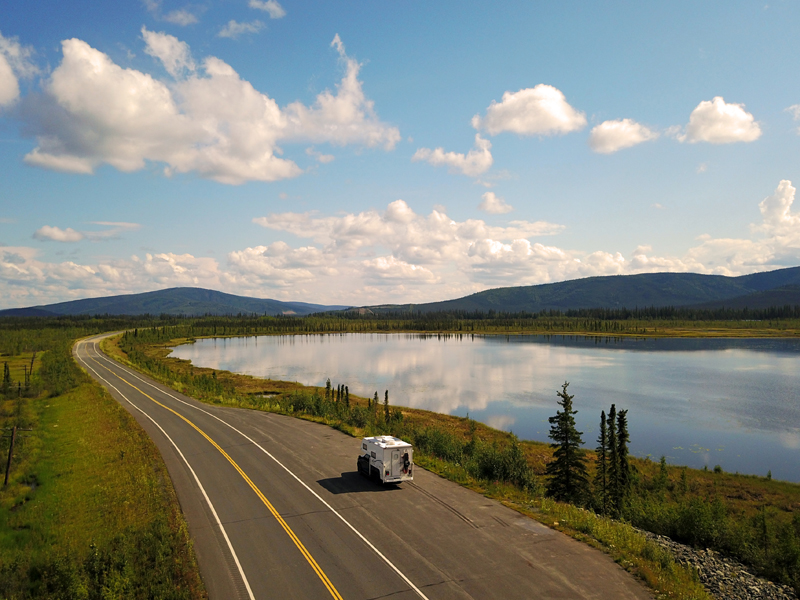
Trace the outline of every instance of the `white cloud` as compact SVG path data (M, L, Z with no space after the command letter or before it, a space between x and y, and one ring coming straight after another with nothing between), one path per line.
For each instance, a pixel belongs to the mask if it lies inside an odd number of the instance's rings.
M18 81L8 61L4 55L0 54L0 108L6 106L10 105L16 101L20 94Z
M482 195L482 201L478 207L481 210L490 214L504 214L512 211L513 207L506 203L504 199L497 196L492 192L487 192Z
M163 163L165 174L196 172L203 177L232 185L252 181L273 181L294 177L303 172L293 161L281 158L280 142L324 142L340 145L352 144L391 149L400 138L399 130L380 121L358 78L360 65L346 55L338 35L332 45L336 47L347 70L335 93L325 90L309 108L296 101L282 110L273 99L257 90L230 66L216 57L206 57L197 68L187 45L172 36L141 29L148 53L158 58L175 78L188 74L169 85L145 73L116 65L108 56L77 39L62 41L63 61L43 83L43 96L31 100L25 111L28 129L35 132L39 144L24 159L30 165L69 172L90 173L103 162L126 172L142 169L147 162Z
M785 111L791 113L794 121L800 121L800 104L796 104L786 108ZM800 133L800 128L798 128L796 132Z
M723 144L739 142L753 142L761 136L761 129L752 114L745 112L743 104L725 103L724 99L718 96L709 101L702 101L692 112L684 135L677 136L680 141L686 141L690 143L705 142L716 144Z
M451 172L458 172L471 177L475 177L487 171L493 163L493 158L490 151L491 143L481 137L479 133L475 135L475 148L469 151L468 155L452 152L446 152L440 147L433 150L426 148L419 148L412 157L412 161L424 161L434 166L448 166Z
M86 239L93 241L99 241L119 238L120 234L125 231L131 231L140 229L140 225L135 223L121 222L111 222L97 221L90 224L105 226L110 228L99 231L77 231L71 228L63 230L58 227L45 225L34 233L33 237L41 241L76 242Z
M656 139L659 134L632 120L626 119L606 121L594 127L591 131L588 143L593 151L604 154L614 153L622 149L634 146L646 141Z
M369 147L383 146L387 150L391 150L401 138L399 130L380 121L375 113L373 101L366 99L358 76L361 66L358 62L346 55L344 45L337 33L330 45L337 50L346 70L344 77L338 85L335 94L327 90L320 93L311 107L307 107L299 102L290 103L284 111L286 122L286 137L290 139L305 140L316 143L329 142L337 145L360 144Z
M219 37L235 39L239 37L240 35L250 33L257 33L265 26L261 21L257 20L250 22L238 22L234 20L230 20L219 32L217 35Z
M179 40L174 36L159 32L149 31L143 26L141 32L146 45L145 50L147 54L160 60L169 74L176 78L180 77L185 71L194 72L196 68L188 44Z
M793 233L800 234L800 215L790 212L795 198L796 188L787 180L781 180L774 194L764 199L759 205L760 210L764 221L761 229L769 233L776 234Z
M316 299L329 304L375 304L391 302L421 302L459 297L491 287L537 284L588 276L670 271L738 275L800 264L800 213L793 211L796 190L786 179L760 203L762 222L753 225L750 239L716 238L705 235L680 255L660 256L645 244L626 255L612 247L584 253L535 239L562 231L562 226L541 222L511 221L502 226L490 226L481 220L455 221L438 209L422 216L400 199L389 204L385 210L324 216L311 213L282 213L253 220L279 234L304 239L295 247L284 240L231 251L221 263L212 258L167 252L88 264L42 261L36 248L8 247L0 248L0 307L31 305L82 297L137 292L180 285L192 285L259 297L300 300ZM89 238L90 232L50 227L39 230L46 239ZM133 229L135 223L94 222L105 229L95 234L103 235L111 228Z
M250 0L249 5L251 8L261 10L267 12L271 19L279 19L285 16L286 13L282 6L275 0Z
M362 261L363 272L370 283L377 285L383 282L390 282L394 283L401 281L406 283L418 281L429 282L435 282L437 278L432 271L422 266L409 263L391 256L383 256L368 260Z
M143 0L143 3L148 11L158 20L164 21L181 26L187 26L198 22L197 16L187 8L174 10L164 15L162 13L162 4L161 0Z
M568 104L563 93L555 87L544 84L539 84L532 88L522 89L516 92L505 92L500 103L493 101L486 111L486 116L482 118L478 115L473 116L472 123L476 129L485 130L492 136L506 131L523 135L549 135L564 134L583 129L586 124L586 118L583 112L578 111Z
M63 230L57 227L45 225L36 231L33 235L34 238L43 241L70 242L76 242L84 239L84 235L81 233L70 228Z
M20 45L16 38L5 38L0 31L0 108L13 104L20 97L19 78L28 78L38 73L38 69L31 59L33 52L32 48Z

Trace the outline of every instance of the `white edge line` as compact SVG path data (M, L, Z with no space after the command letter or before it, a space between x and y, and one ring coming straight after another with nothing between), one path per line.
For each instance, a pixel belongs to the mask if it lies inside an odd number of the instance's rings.
M80 355L76 352L80 361L100 379L113 389L132 406L150 420L162 433L170 442L186 465L194 478L206 501L224 537L238 569L247 590L250 600L255 600L252 590L235 551L224 527L220 520L216 511L197 475L180 449L174 441L156 421L147 413L128 399L122 392L102 376L86 362L80 359ZM102 352L97 354L102 358ZM80 342L79 346L83 344L85 342Z
M179 402L197 410L217 420L232 429L262 451L296 480L321 502L362 540L366 544L422 599L429 600L425 594L362 534L333 507L267 450L247 435L232 425L215 415L201 408L174 396L161 388L140 377L133 371L116 361L113 361L102 353L98 352L100 358L121 368L133 377Z

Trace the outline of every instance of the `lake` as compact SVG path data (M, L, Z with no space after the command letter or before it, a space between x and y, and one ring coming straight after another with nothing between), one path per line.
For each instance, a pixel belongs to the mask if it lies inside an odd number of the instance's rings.
M508 336L386 334L325 334L206 339L175 348L173 356L191 360L195 365L323 387L329 376L334 386L345 383L353 394L371 397L377 389L381 402L388 388L390 403L472 418L527 439L548 441L548 418L558 410L556 393L567 380L586 447L595 448L600 414L615 402L617 409L628 409L631 453L658 461L663 454L669 463L699 468L720 465L725 471L764 475L770 470L774 478L800 482L800 339L646 339L524 335Z

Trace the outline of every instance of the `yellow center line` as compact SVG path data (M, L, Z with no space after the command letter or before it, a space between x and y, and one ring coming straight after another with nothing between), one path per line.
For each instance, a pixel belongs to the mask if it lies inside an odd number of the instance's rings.
M136 386L106 367L104 367L87 352L87 356L100 367L105 369L156 404L172 413L184 421L199 433L221 453L238 472L256 494L292 540L335 600L343 600L341 596L327 576L293 531L266 497L250 478L222 447L221 447L209 436L195 424L184 416L153 398Z

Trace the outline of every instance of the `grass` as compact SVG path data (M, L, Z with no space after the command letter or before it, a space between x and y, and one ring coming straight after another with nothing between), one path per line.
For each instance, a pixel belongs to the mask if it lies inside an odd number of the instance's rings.
M10 485L0 491L0 597L5 599L40 598L205 598L187 529L163 461L151 440L125 409L83 373L76 372L77 386L60 395L50 396L46 391L35 397L3 401L3 426L18 420L34 430L17 441ZM30 361L30 353L2 359L15 365Z

